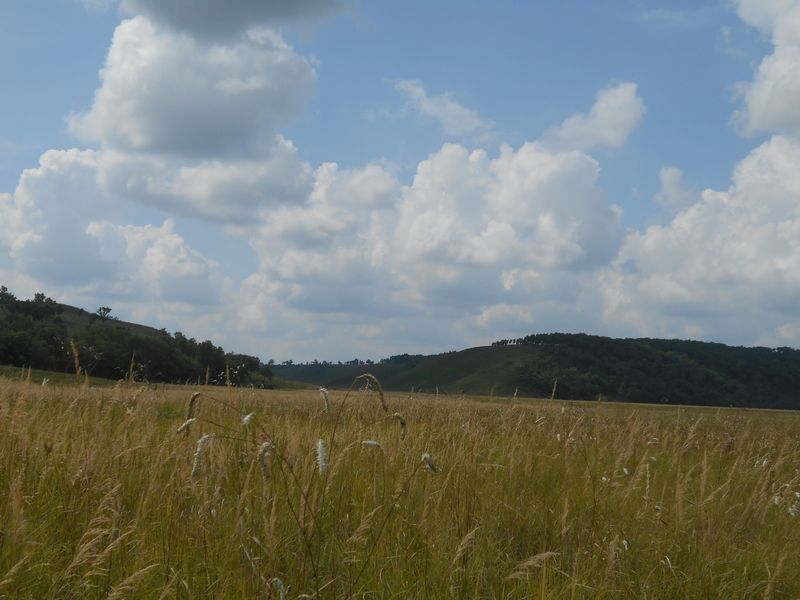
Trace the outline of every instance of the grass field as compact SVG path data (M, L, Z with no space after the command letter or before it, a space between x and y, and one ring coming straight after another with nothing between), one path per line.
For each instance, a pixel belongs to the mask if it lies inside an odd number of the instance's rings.
M459 399L388 394L384 411L377 391L331 392L329 411L317 391L264 391L212 388L191 403L193 422L180 434L195 388L100 387L44 385L0 378L0 598L798 598L800 590L800 415L783 412L674 408L567 402Z

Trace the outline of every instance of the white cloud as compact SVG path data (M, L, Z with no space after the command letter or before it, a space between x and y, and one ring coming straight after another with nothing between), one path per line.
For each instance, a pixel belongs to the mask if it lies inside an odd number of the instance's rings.
M102 202L94 184L97 157L93 151L72 149L63 151L52 150L41 155L39 167L25 170L21 175L14 195L5 194L0 197L0 213L4 227L0 239L17 268L28 275L47 281L62 283L72 282L80 284L88 281L98 273L109 273L110 267L98 258L96 244L82 233L82 224L93 215L107 215L113 213L113 208Z
M547 130L543 137L544 143L551 147L559 149L589 149L595 147L604 147L617 148L623 146L632 132L643 119L645 112L645 103L638 94L636 83L626 82L602 90L598 93L589 113L575 113L559 125Z
M410 106L421 115L438 121L445 136L451 136L462 137L487 133L493 126L493 122L482 119L475 110L463 106L451 98L447 93L436 96L429 96L421 82L416 80L397 80L392 82L395 88L405 96Z
M151 152L204 156L257 151L265 140L270 143L275 123L299 114L313 87L315 73L308 61L295 53L275 31L266 29L250 30L247 35L226 45L202 45L189 36L162 30L142 16L122 22L116 29L91 109L85 114L70 116L70 130L84 141L100 142L103 147L133 152Z
M659 204L673 211L677 211L683 209L700 199L700 194L685 183L683 177L683 173L680 169L670 166L661 168L659 174L660 188L655 197L655 201Z
M16 270L39 282L42 289L51 293L65 289L104 289L106 294L124 294L129 298L209 300L217 296L213 290L214 264L194 250L173 230L174 222L168 219L161 228L111 225L123 216L123 207L101 191L97 184L98 155L95 151L71 149L63 151L52 150L42 154L39 167L23 171L14 194L0 194L0 219L4 225L0 240L6 262Z
M337 11L343 7L343 3L338 0L205 0L199 2L192 0L122 0L122 7L126 12L136 15L143 14L174 29L188 32L195 36L216 38L234 35L258 25L269 25L289 19L308 18L316 19ZM82 0L92 3L104 0Z
M800 176L796 167L800 160L800 144L788 138L776 136L756 149L736 167L731 188L724 192L706 190L698 201L679 212L669 225L652 227L628 237L612 270L607 270L602 277L606 314L610 322L629 327L638 334L662 336L688 335L737 343L775 340L796 329L800 319L800 215Z
M735 4L739 17L747 24L761 29L768 33L772 32L776 25L776 22L797 8L797 0L735 0Z
M739 86L739 90L745 106L734 115L734 120L742 132L749 135L759 131L779 133L800 134L800 4L795 0L737 0L738 15L748 24L758 28L770 35L773 45L773 53L763 59L757 70L753 81Z
M98 181L104 193L153 206L172 214L199 217L229 223L258 221L263 213L278 206L302 203L311 191L313 169L300 159L294 144L274 132L276 124L299 113L311 92L316 75L308 61L295 53L274 29L249 29L245 35L225 42L201 43L188 35L165 29L141 16L122 22L116 29L92 108L84 114L70 117L71 130L86 140L99 142L98 161Z
M117 273L110 291L117 295L124 295L128 300L137 296L150 296L161 300L191 302L195 304L215 304L219 297L219 280L215 281L217 264L189 246L183 238L174 231L175 221L167 218L160 227L151 226L116 225L106 221L88 223L85 233L99 242L100 252L104 259L117 266Z
M315 186L306 204L273 211L258 229L240 228L241 235L248 235L261 260L260 269L242 284L239 328L277 335L292 322L310 335L323 338L347 324L369 324L370 331L381 331L375 344L385 343L404 317L415 323L438 322L435 331L449 323L453 329L437 343L447 346L484 341L491 322L508 329L514 323L525 329L537 319L569 329L581 320L575 312L595 312L599 302L582 291L594 269L612 260L622 239L618 211L609 206L597 184L598 164L580 151L555 153L533 142L514 149L505 146L494 159L482 150L469 151L461 145L448 144L419 164L412 184L403 187L382 167L372 164L362 169L341 170L334 164L324 164L315 173ZM394 344L412 343L415 334L408 332ZM435 330L428 324L423 338Z
M237 158L185 158L154 154L140 154L106 149L99 153L99 184L104 191L134 201L158 207L170 213L205 218L224 223L238 223L259 221L265 213L279 206L302 203L311 191L313 175L311 167L300 159L294 145L280 136L274 136L271 148L258 156Z

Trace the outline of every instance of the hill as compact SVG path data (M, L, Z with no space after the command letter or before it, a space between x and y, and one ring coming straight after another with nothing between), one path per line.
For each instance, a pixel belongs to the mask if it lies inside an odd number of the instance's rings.
M386 389L436 391L444 393L488 394L550 397L555 383L557 398L592 400L600 397L610 401L800 409L800 351L791 348L733 347L722 344L682 340L640 339L619 339L581 334L539 334L513 340L503 340L492 345L430 356L412 355L395 356L373 364L342 364L319 363L273 366L275 373L283 377L331 387L347 387L355 375L367 370L375 374Z
M115 380L130 377L156 382L224 384L228 383L272 387L272 371L255 356L228 352L207 340L199 342L178 332L171 334L164 330L118 320L110 315L111 309L103 306L94 313L56 302L42 294L36 294L32 300L18 300L4 285L0 290L0 365L26 366L61 373L81 371L93 376Z

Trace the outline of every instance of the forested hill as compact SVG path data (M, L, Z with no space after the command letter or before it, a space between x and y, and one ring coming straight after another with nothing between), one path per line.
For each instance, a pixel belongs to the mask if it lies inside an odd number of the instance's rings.
M30 300L19 300L3 285L0 289L0 364L75 373L76 369L93 376L114 379L128 378L132 365L134 379L158 382L199 382L204 383L270 386L272 371L256 357L226 352L208 340L199 342L178 332L173 333L115 319L109 307L101 307L94 313L56 302L40 293Z
M800 351L791 348L733 347L722 344L679 340L643 339L619 339L581 334L556 334L533 335L513 340L502 340L492 345L431 356L400 355L371 364L352 361L348 364L315 363L299 365L274 365L273 370L280 376L322 385L346 387L355 375L366 370L373 372L387 389L435 391L452 394L461 392L510 396L516 389L521 396L550 397L555 383L557 398L592 400L600 396L606 400L635 402L800 409Z

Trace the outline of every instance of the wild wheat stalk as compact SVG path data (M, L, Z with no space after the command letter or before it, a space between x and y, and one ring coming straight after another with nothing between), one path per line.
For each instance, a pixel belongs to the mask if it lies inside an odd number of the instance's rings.
M319 387L319 391L324 401L325 407L325 412L330 414L331 410L330 401L328 390L324 387Z
M260 466L264 479L270 479L270 473L268 459L270 450L274 448L273 444L268 441L263 443L260 447L258 454L258 459Z
M204 434L198 441L194 458L193 468L191 474L193 478L198 477L200 473L202 464L202 460L205 449L212 437L211 434Z
M323 440L319 439L317 442L316 449L317 461L319 473L322 476L324 476L327 470L328 464L328 456L327 449Z
M177 429L176 433L178 434L183 433L188 434L191 427L196 421L196 418L189 418Z

